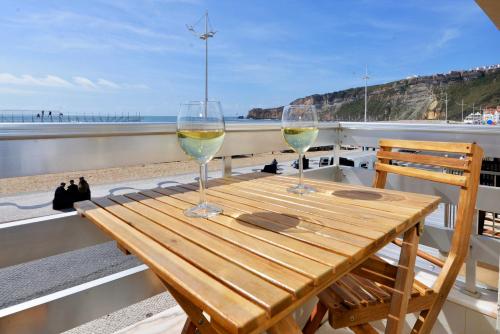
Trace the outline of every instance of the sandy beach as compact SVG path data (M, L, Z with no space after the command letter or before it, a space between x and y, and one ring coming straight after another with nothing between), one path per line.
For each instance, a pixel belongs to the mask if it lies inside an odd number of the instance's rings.
M193 160L184 161L150 164L94 170L81 171L41 175L0 179L0 195L10 195L29 192L45 191L54 190L62 181L68 184L70 179L74 179L77 183L80 176L84 176L91 186L96 185L131 180L137 180L165 176L198 172L198 166ZM233 168L253 166L262 168L266 164L270 163L274 159L281 163L297 159L297 154L293 153L272 152L274 153L269 153L233 158L232 163ZM307 153L306 157L329 156L333 155L331 151L316 151ZM221 160L217 159L209 162L209 170L213 171L221 168Z

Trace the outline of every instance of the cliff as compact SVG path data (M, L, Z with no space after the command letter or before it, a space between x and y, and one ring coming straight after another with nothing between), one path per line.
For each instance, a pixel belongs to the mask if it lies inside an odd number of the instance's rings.
M464 117L471 113L473 104L475 108L500 105L500 64L466 71L452 71L447 74L438 74L427 76L418 76L378 85L368 86L368 120L373 121L396 120L422 120L445 119L446 93L448 98L448 120L461 120L461 104L463 98L464 108ZM294 100L289 104L315 104L321 121L345 120L359 121L364 119L364 86L325 94L316 94ZM271 108L254 108L248 112L247 118L258 119L280 119L283 106Z

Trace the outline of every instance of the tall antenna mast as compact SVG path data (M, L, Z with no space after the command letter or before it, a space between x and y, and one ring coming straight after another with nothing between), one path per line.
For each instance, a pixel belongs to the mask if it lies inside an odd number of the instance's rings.
M445 121L448 122L448 96L446 91L445 96Z
M366 64L365 71L365 75L363 78L365 81L365 96L364 113L364 122L367 122L367 104L368 100L367 87L368 79L370 78L368 75L368 68Z
M196 36L205 41L205 95L204 102L205 102L204 106L205 116L207 115L208 95L208 39L214 37L216 33L211 26L208 14L208 9L203 16L193 25L186 25L187 29L193 33ZM201 22L204 17L204 21L205 19L204 26L204 33L200 33L196 31L195 27Z

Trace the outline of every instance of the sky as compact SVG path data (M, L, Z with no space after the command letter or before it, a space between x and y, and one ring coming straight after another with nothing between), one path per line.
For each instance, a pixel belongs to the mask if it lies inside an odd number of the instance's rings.
M425 75L500 63L500 33L473 0L345 0L303 1L257 0L248 1L234 0L80 0L64 1L34 0L0 0L0 109L51 109L69 113L140 113L144 115L176 115L181 102L204 99L204 42L187 30L186 24L195 24L208 9L215 37L209 40L209 99L221 101L225 115L245 115L250 108L284 105L299 97L363 86L364 65L368 65L370 84L383 83L415 75Z

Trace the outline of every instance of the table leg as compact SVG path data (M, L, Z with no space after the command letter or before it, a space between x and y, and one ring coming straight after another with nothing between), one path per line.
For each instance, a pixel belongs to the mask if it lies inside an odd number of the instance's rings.
M328 310L328 307L324 304L322 302L318 302L315 306L306 324L303 329L303 334L314 334L320 326L321 322L325 315Z
M193 323L189 318L187 318L183 328L181 334L195 334L196 332L196 327Z
M266 331L270 334L302 334L301 330L295 321L292 315L288 315L288 316L281 320L273 326Z
M160 280L187 315L188 317L184 326L182 334L188 334L195 333L197 328L199 333L204 334L220 334L211 324L205 317L202 310L197 307L174 289L169 286L165 281L160 278Z
M418 225L404 232L403 242L401 250L395 284L390 306L389 314L387 320L386 334L401 334L404 326L407 310L408 303L414 278L414 270L419 239L418 230Z

